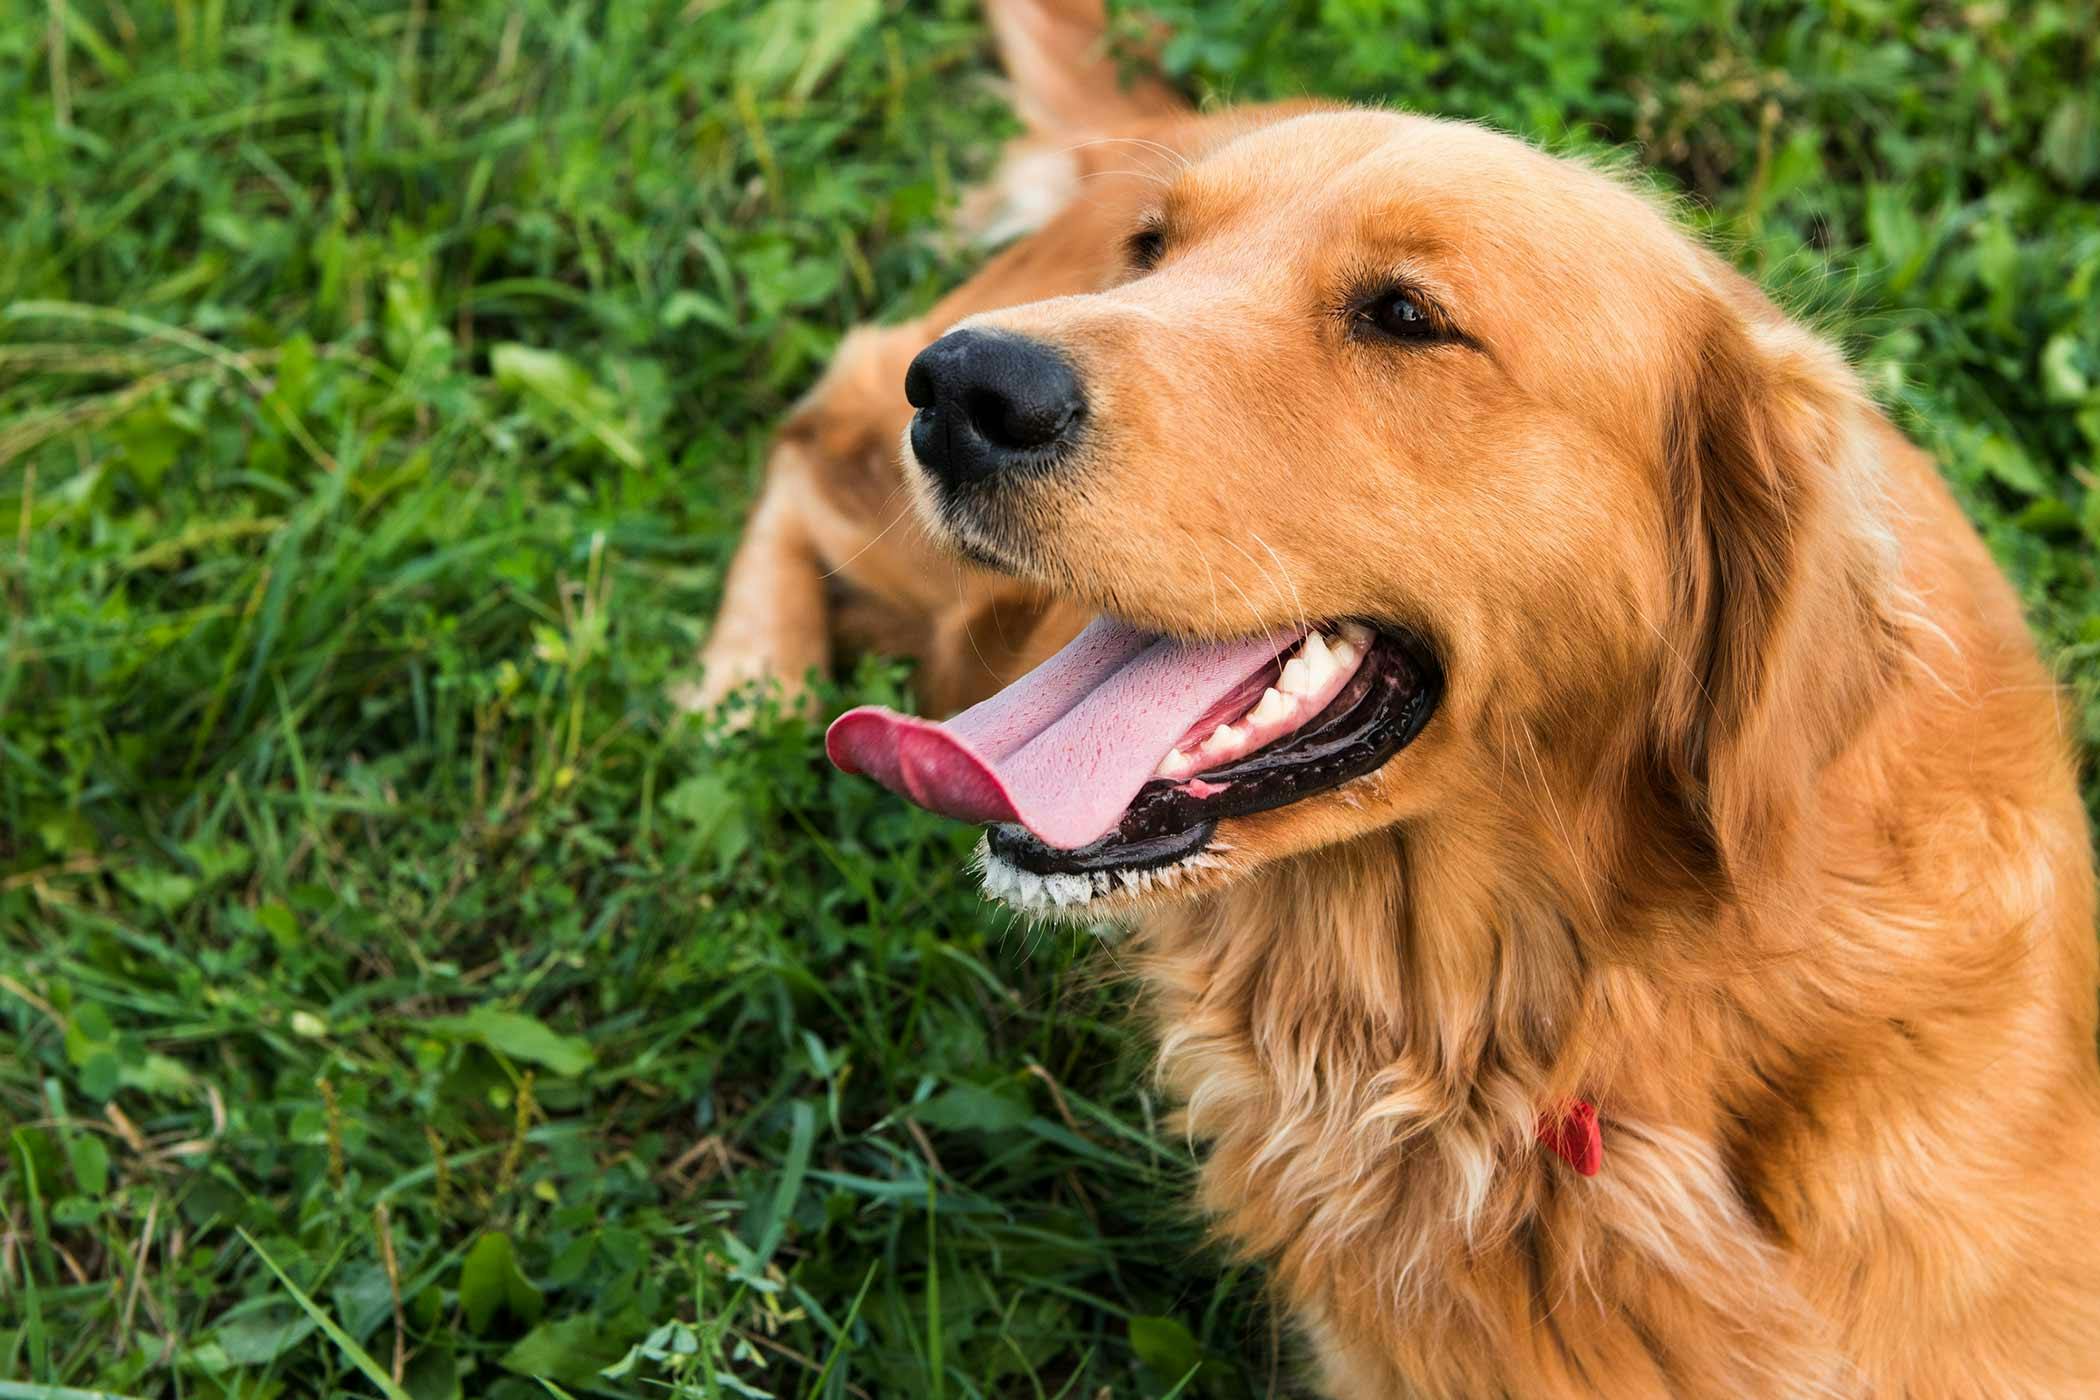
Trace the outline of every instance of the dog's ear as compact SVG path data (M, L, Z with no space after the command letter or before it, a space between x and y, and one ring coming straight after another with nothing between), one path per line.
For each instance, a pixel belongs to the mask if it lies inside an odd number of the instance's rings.
M1673 585L1667 662L1651 727L1653 776L1682 812L1704 876L1737 893L1785 869L1805 838L1817 776L1851 739L1896 670L1901 651L1891 608L1897 565L1880 484L1878 419L1838 352L1779 314L1749 282L1715 265L1715 293L1674 392L1664 448L1673 492Z
M965 195L955 220L955 231L965 242L988 249L1038 231L1074 202L1084 182L1110 171L1172 165L1174 157L1158 140L1159 123L1190 110L1182 98L1161 80L1143 72L1124 74L1110 48L1103 0L988 0L986 11L1010 85L1012 105L1029 130L1008 144L992 177Z
M1150 73L1122 73L1108 43L1106 10L1103 0L987 0L986 12L1004 67L1012 83L1014 109L1033 134L1070 137L1099 132L1187 110L1184 101L1170 88Z

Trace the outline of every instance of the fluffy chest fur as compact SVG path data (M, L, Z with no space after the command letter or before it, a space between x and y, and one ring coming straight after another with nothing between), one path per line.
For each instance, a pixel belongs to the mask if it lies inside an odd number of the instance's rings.
M2081 880L2079 829L1998 812L1998 841L1922 880L1885 841L1878 895L1853 887L1774 934L1720 913L1716 927L1643 931L1666 955L1622 962L1561 910L1545 861L1518 879L1478 840L1383 833L1146 922L1137 936L1160 1041L1160 1073L1207 1153L1198 1199L1230 1246L1272 1260L1274 1283L1311 1343L1323 1392L1336 1396L2082 1395L2090 1338L2100 1334L2093 1267L2063 1237L2099 1223L2089 1026L2068 1006L2035 1010L2032 988L2057 981L2061 942L2034 933L2062 920L2060 880ZM1534 1140L1540 1107L1580 1093L1604 1113L1604 1170L1585 1180ZM1967 956L1948 961L1942 919L1955 886L1969 889ZM1812 930L1814 957L1784 946Z
M1256 890L1150 922L1140 937L1159 1022L1162 1076L1185 1105L1185 1127L1209 1147L1199 1198L1233 1246L1272 1259L1277 1287L1310 1335L1327 1391L1338 1396L1549 1394L1843 1393L1831 1331L1794 1285L1785 1258L1759 1230L1717 1144L1682 1126L1636 1120L1590 1076L1591 1056L1557 1052L1577 1005L1540 1005L1527 994L1580 962L1570 938L1543 909L1505 911L1550 934L1530 955L1486 929L1470 948L1420 926L1404 842L1388 837L1285 872ZM1604 1172L1586 1181L1534 1141L1540 1107L1573 1090L1597 1098L1607 1118ZM1828 1375L1829 1386L1782 1393L1771 1379Z

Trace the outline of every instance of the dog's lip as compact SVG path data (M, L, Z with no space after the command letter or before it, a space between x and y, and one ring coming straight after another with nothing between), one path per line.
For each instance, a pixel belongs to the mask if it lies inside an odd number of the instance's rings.
M1221 820L1273 810L1327 793L1378 769L1415 740L1433 714L1442 695L1442 670L1433 651L1412 633L1375 627L1371 651L1350 681L1316 717L1265 746L1187 780L1156 780L1139 791L1113 830L1095 842L1071 850L1051 846L1015 823L994 823L987 834L987 854L1029 877L1106 877L1174 869L1210 850Z

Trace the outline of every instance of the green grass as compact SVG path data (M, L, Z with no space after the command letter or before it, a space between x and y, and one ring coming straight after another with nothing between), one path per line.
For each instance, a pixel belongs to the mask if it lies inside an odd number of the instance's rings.
M0 16L0 1364L0 1396L639 1396L1247 1396L1286 1374L1255 1275L1220 1262L1182 1208L1191 1156L1160 1124L1115 968L1084 935L1018 927L979 903L959 867L970 837L825 768L808 724L770 714L731 738L672 715L663 694L696 648L772 423L854 320L918 307L967 270L941 255L936 220L1005 129L973 12L861 0L449 3L51 0ZM2100 40L2081 5L1802 4L1396 3L1173 7L1168 65L1198 93L1248 99L1315 90L1465 114L1582 150L1625 142L1740 259L1842 338L1908 429L1931 446L2021 589L2091 738L2100 735L2100 214ZM829 698L898 698L907 673L872 665Z

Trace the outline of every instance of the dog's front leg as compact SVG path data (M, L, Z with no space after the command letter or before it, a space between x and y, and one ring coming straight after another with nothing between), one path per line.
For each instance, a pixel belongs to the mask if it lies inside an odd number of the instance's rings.
M749 519L725 581L723 598L701 658L702 676L673 695L682 708L710 709L747 683L777 684L786 703L803 703L812 671L821 677L828 671L831 651L821 558L810 533L807 511L811 486L802 471L776 464Z

